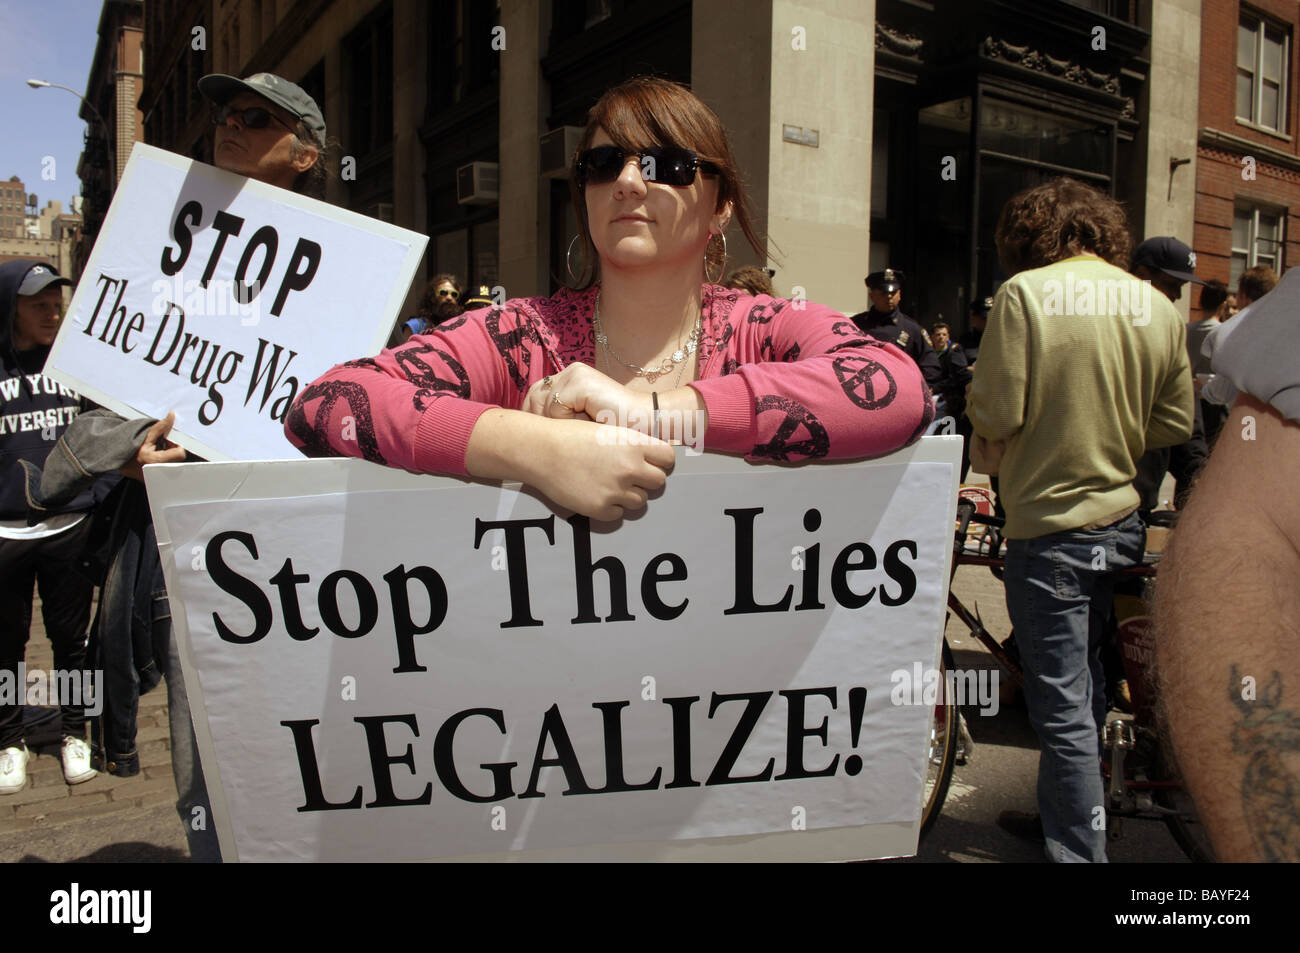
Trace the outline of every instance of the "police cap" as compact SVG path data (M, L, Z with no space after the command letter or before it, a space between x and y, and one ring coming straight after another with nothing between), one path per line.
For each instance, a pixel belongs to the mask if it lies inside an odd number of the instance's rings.
M902 272L891 268L886 268L880 271L874 272L866 276L865 283L868 288L888 292L900 290L904 276Z

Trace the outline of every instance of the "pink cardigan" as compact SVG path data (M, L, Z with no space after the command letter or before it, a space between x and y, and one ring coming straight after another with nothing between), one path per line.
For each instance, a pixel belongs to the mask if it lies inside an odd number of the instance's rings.
M934 418L934 407L920 370L900 348L870 339L840 313L810 302L794 302L704 285L699 380L689 384L701 394L710 417L703 445L708 450L742 453L749 459L790 461L823 458L855 458L885 455L917 440ZM511 299L500 306L469 312L381 355L340 364L303 390L284 420L287 438L307 456L355 456L412 471L466 475L465 460L470 434L480 414L493 407L519 409L530 385L573 361L595 366L595 343L591 325L596 288L579 291L564 289L551 298Z

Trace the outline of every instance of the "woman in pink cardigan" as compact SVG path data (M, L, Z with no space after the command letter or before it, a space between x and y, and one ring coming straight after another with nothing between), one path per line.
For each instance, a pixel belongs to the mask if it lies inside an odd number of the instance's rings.
M304 390L285 419L287 437L308 456L348 455L414 471L522 481L561 506L599 520L615 520L646 505L648 496L663 486L675 459L671 444L689 442L763 462L879 456L917 440L935 416L921 373L902 350L867 339L847 318L824 306L746 294L715 285L725 254L725 231L733 216L756 253L764 254L748 214L732 151L718 116L682 86L659 79L635 78L611 90L592 108L570 179L579 226L576 285L549 298L515 299L464 315L381 355L339 365Z

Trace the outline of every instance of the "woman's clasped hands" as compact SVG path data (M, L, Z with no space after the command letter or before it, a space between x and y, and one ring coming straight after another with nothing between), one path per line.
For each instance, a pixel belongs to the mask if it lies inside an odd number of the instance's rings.
M633 391L592 367L574 362L555 375L550 375L535 383L527 392L521 410L555 419L579 419L638 431L642 434L649 434L652 420L652 402L650 393Z
M671 445L650 435L654 409L650 394L633 391L587 365L576 363L531 385L520 410L550 419L546 439L538 448L534 484L556 503L600 521L616 520L644 508L650 495L662 490L676 458Z

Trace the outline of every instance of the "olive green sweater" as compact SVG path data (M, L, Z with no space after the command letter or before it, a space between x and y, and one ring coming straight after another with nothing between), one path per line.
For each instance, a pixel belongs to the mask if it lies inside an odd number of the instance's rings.
M1007 513L1006 537L1020 540L1075 529L1136 507L1140 497L1132 485L1138 459L1146 450L1179 444L1190 437L1193 419L1193 387L1184 341L1186 328L1171 302L1160 291L1094 256L1083 255L1017 274L998 290L976 364L966 411L978 435L1007 442L999 469L999 493Z

